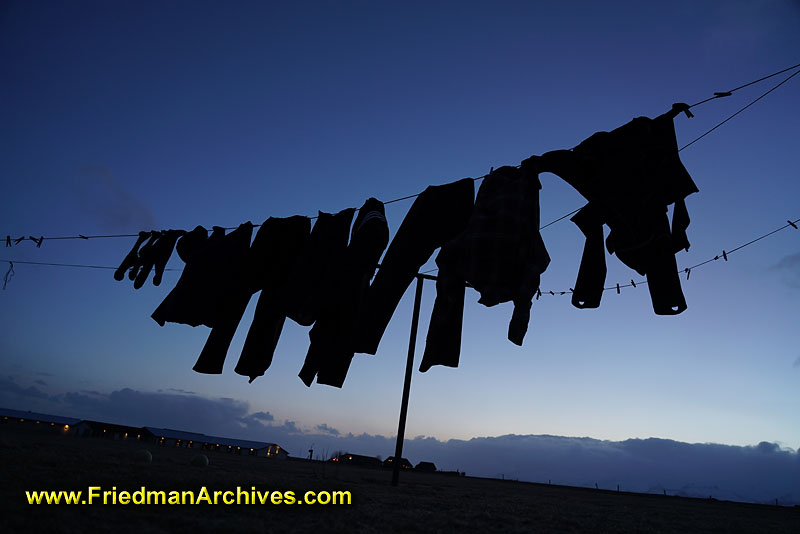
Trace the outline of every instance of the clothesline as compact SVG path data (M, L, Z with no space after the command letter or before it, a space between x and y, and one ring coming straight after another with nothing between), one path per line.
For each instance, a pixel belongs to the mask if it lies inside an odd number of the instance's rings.
M76 236L61 236L53 237L41 236L37 238L33 236L13 238L9 235L6 236L6 247L10 247L12 243L17 246L21 241L29 240L35 243L40 248L44 240L74 240L78 239L87 240L93 239L138 237L138 234L84 235L80 234ZM798 74L800 74L800 70L797 70L782 81L704 133L677 150L679 152L692 145L756 103ZM800 69L800 63L752 81L733 89L723 92L715 92L714 96L687 107L692 108L719 98L730 96L735 92L793 69ZM541 226L540 231L576 213L579 208ZM400 202L418 197L420 193L416 193L384 202L384 205ZM472 179L476 181L486 178L487 174ZM232 230L236 227L224 227L225 230ZM255 223L254 228L261 226ZM687 116L693 116L687 111ZM316 219L315 216L308 219Z
M787 220L787 224L757 237L738 246L729 250L723 249L722 254L713 257L689 267L677 270L681 274L686 274L688 280L692 271L720 259L727 261L727 257L734 253L778 232L788 228L799 229L800 218L792 220ZM116 270L118 267L93 265L60 263L54 263L0 259L0 262L12 264L38 265L45 266L98 269L107 270ZM624 288L647 284L646 280L636 282L631 279L631 283L623 284L616 284L612 286L603 288L603 291L619 290ZM540 290L540 295L550 295L557 296L571 294L573 289L559 291L545 290ZM430 273L434 272L438 269L433 269L419 273L429 279L436 280L436 276L430 276ZM180 272L184 269L169 268L164 271Z

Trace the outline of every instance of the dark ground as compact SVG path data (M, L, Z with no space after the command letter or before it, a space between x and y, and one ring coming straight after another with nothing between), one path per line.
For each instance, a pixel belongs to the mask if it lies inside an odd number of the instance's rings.
M210 464L206 467L192 467L188 461L201 451L162 447L147 443L64 436L47 427L13 423L0 425L0 478L3 482L0 499L0 532L140 532L145 533L180 532L449 532L738 533L800 533L800 509L656 495L645 495L467 477L403 472L399 488L390 486L391 471L302 461L283 461L206 451ZM349 490L352 494L352 506L316 505L99 505L28 505L25 490L84 490L90 485L134 491L144 486L149 490L198 490L205 485L210 491L244 489L295 491L299 496L309 490ZM145 447L153 453L152 464L136 464L134 452Z

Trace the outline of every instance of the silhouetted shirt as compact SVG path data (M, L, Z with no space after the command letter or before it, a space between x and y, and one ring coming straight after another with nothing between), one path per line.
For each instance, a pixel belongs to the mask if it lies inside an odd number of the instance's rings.
M522 167L537 171L553 172L575 187L589 202L589 212L579 216L576 221L587 238L583 275L579 274L580 295L572 302L580 307L595 307L599 302L597 286L604 277L589 271L605 263L599 257L602 251L596 244L603 222L609 226L610 232L606 242L607 250L640 274L646 275L655 313L662 315L678 314L687 308L680 285L674 253L689 246L686 234L689 218L684 201L685 197L699 190L679 159L673 121L674 109L654 119L639 117L613 131L596 133L571 150L554 151L525 161ZM667 206L675 203L671 230L667 216Z
M186 263L184 270L176 285L152 314L152 318L163 327L166 322L186 324L193 326L203 325L213 327L216 319L221 286L216 282L224 272L225 259L220 253L225 234L224 228L214 227L211 237L202 227L198 227L181 238L176 247L179 255Z
M466 281L480 293L479 303L490 306L509 301L514 303L514 311L509 325L508 339L520 346L527 331L533 297L539 288L540 276L549 265L550 259L539 232L539 191L541 187L536 173L529 174L514 167L507 166L497 169L484 179L478 192L473 213L464 231L443 246L437 260L439 268L436 299L426 342L426 348L420 368L423 372L433 365L457 366L460 352L464 291Z

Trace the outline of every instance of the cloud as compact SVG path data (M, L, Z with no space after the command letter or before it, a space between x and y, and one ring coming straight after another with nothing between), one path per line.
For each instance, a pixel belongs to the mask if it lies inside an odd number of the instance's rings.
M326 434L330 434L336 436L340 435L340 432L335 428L333 428L323 423L323 424L316 425L315 430Z
M47 384L44 380L38 379L34 381L34 383L43 386L47 386Z
M262 421L266 421L270 422L274 420L274 416L268 412L256 412L250 415L252 417Z
M78 169L80 179L75 187L75 192L78 198L82 211L94 217L102 228L115 231L128 231L145 229L155 229L157 225L151 209L136 198L122 186L111 171L105 167L93 165L86 165Z
M752 446L734 446L709 443L693 444L658 438L607 441L584 437L512 435L443 441L430 437L419 436L405 441L403 454L415 465L421 461L433 461L440 470L466 471L469 475L578 486L616 489L617 483L623 491L659 493L750 502L800 504L800 451L782 448L779 444L764 441ZM270 412L251 412L248 403L229 398L208 398L192 394L138 391L127 388L108 393L72 392L51 396L36 388L19 385L13 377L1 377L0 382L0 405L22 409L33 409L32 402L40 403L35 411L138 426L166 427L212 435L277 443L293 456L303 457L309 448L327 455L334 451L385 457L394 454L395 437L366 434L342 434L324 422L305 430L289 419L278 424ZM14 398L15 402L10 406L4 400Z
M778 263L772 266L771 270L778 271L781 275L783 283L792 288L800 289L800 253L793 254L783 257Z
M6 406L17 405L21 402L33 400L44 400L49 398L49 395L34 386L25 387L18 384L13 376L4 376L0 378L0 401Z
M794 361L793 366L795 368L800 368L800 357L799 357Z

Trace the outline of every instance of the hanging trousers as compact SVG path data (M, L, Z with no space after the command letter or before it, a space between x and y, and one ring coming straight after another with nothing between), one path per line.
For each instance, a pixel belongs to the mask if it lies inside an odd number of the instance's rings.
M464 230L471 215L474 203L474 182L472 178L467 178L440 186L430 186L417 197L400 226L387 251L377 274L368 291L367 304L358 321L355 352L375 354L387 326L400 300L422 265L427 262L435 250Z

